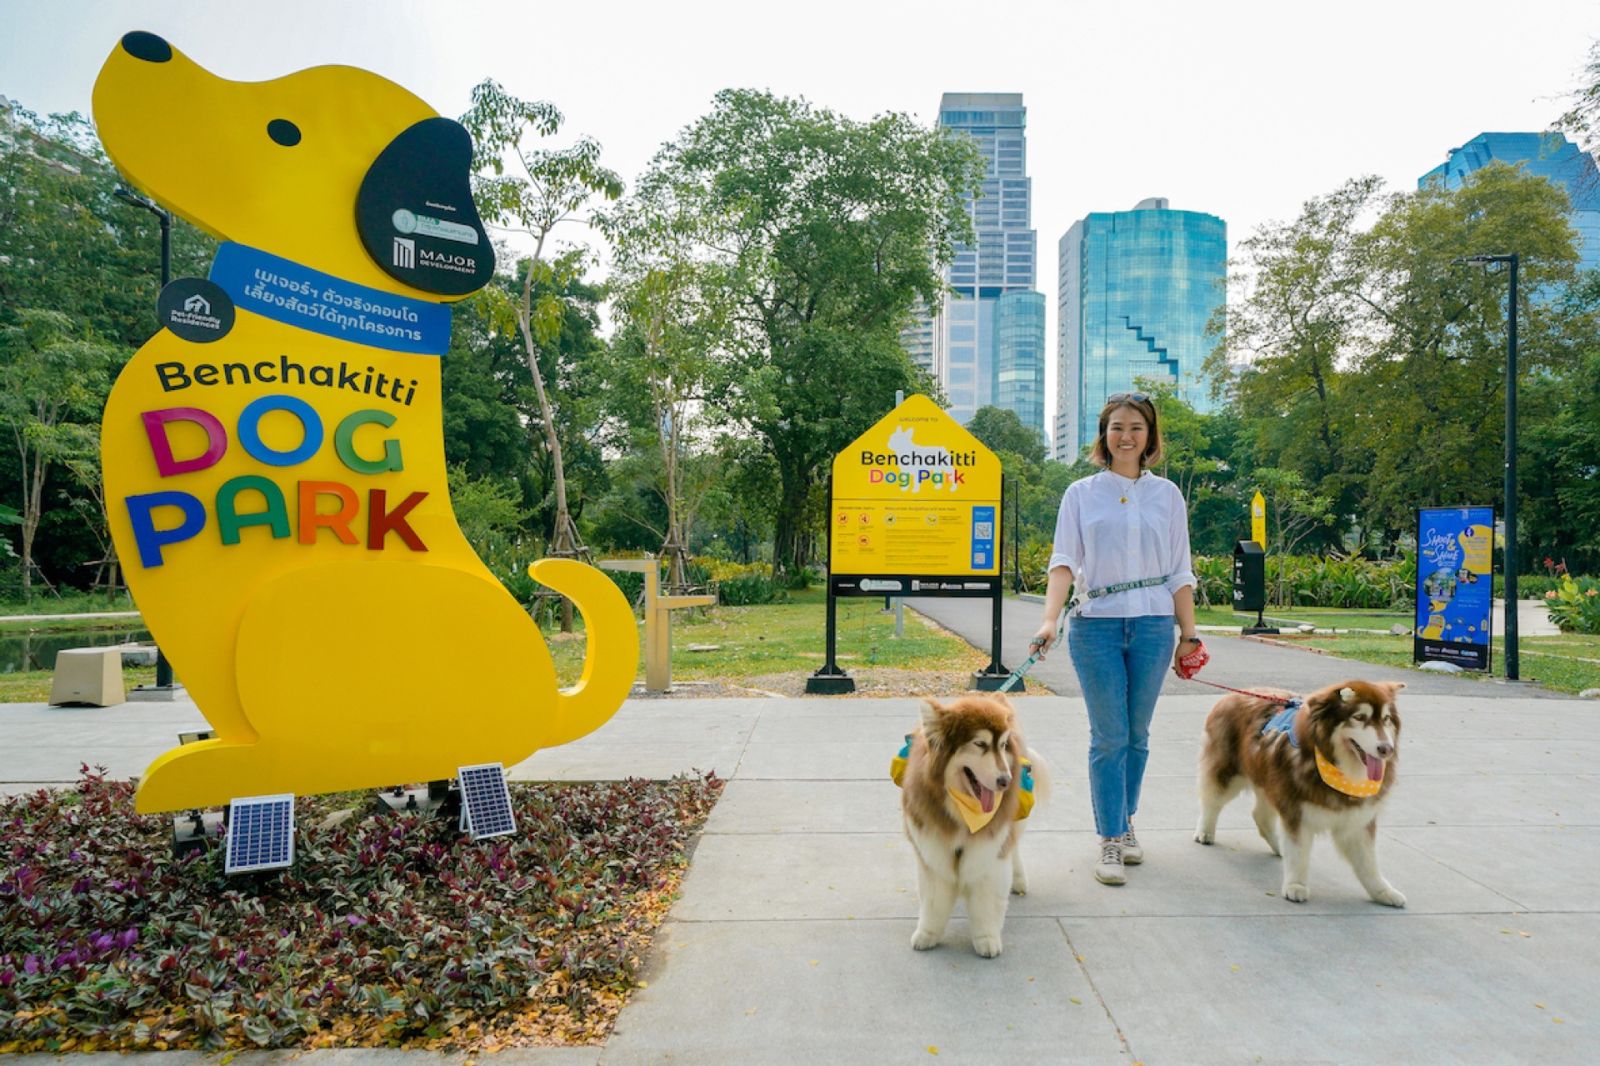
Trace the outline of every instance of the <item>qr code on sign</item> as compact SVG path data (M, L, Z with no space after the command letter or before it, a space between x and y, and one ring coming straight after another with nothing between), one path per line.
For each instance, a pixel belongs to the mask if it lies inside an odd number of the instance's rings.
M974 530L973 535L975 539L981 540L992 539L993 535L993 524L988 522L980 522L974 524Z

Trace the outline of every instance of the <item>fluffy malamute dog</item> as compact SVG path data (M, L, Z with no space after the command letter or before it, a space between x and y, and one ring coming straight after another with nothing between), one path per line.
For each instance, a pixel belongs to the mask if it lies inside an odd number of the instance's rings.
M981 957L994 958L1002 952L1001 934L1010 893L1024 894L1027 886L1019 849L1022 821L1035 796L1042 800L1049 786L1039 759L1028 759L1011 704L1002 696L964 696L943 705L927 699L922 704L920 729L908 739L901 785L905 829L918 859L919 921L911 942L913 949L926 950L939 944L957 899L965 899L974 949Z
M1213 844L1219 811L1248 783L1255 795L1254 821L1273 853L1284 857L1282 897L1299 903L1309 899L1308 868L1314 836L1327 831L1373 901L1402 908L1406 898L1378 872L1375 842L1377 818L1396 780L1400 724L1394 698L1404 684L1350 680L1319 690L1299 701L1283 692L1281 701L1231 694L1218 701L1207 718L1199 771L1200 816L1194 839L1203 844Z

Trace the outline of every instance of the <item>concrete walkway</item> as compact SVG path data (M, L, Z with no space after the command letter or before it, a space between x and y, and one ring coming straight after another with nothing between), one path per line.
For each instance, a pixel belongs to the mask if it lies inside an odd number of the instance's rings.
M1301 650L1237 639L1238 628L1201 627L1211 660L1200 676L1206 680L1241 688L1268 686L1302 692L1349 677L1404 681L1410 698L1420 694L1494 698L1507 695L1529 698L1568 698L1533 684L1367 664ZM989 601L925 597L905 599L907 606L923 614L987 652L991 641L991 618ZM1034 598L1007 598L1003 601L1002 662L1014 670L1028 657L1027 644L1041 623L1042 601ZM1040 685L1057 695L1082 695L1065 646L1061 644L1030 670L1024 682L1032 692ZM1170 695L1221 694L1197 681L1186 681L1168 673L1162 691ZM1523 675L1537 676L1537 667L1531 661L1522 667Z
M1225 811L1217 847L1192 842L1196 741L1212 695L1173 691L1158 708L1139 828L1149 856L1123 889L1100 886L1090 875L1095 843L1085 786L1086 714L1079 698L1046 695L1017 701L1030 744L1046 756L1058 784L1053 802L1036 813L1024 844L1032 892L1013 901L1000 959L975 957L960 916L939 949L912 953L916 879L886 764L917 716L915 699L632 700L596 734L518 765L517 779L590 779L714 770L728 780L638 990L603 1048L507 1051L486 1062L536 1064L759 1063L1066 1062L1118 1064L1291 1063L1510 1063L1591 1061L1600 1033L1600 703L1551 698L1534 690L1413 674L1419 683L1405 694L1404 772L1379 838L1384 871L1411 901L1403 912L1372 905L1326 841L1316 849L1308 904L1279 899L1279 865L1255 836L1243 798ZM182 730L203 724L191 703L88 709L0 705L0 782L70 781L84 760L135 775ZM1217 639L1218 666L1306 687L1330 669L1325 656ZM442 1063L448 1057L399 1052L318 1052L296 1058L323 1066ZM241 1054L238 1066L290 1061L282 1054Z

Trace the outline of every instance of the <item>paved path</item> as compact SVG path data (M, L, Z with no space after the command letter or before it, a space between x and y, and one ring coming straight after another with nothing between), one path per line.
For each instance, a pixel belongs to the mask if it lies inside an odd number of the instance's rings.
M1422 694L1481 696L1513 695L1531 698L1568 698L1531 684L1366 664L1300 650L1238 639L1238 629L1220 630L1210 626L1202 633L1212 660L1200 675L1207 680L1236 687L1271 686L1302 692L1349 677L1405 681L1408 696ZM986 651L991 643L991 618L989 601L927 597L906 599L906 604ZM1003 601L1002 648L1004 665L1014 669L1028 657L1027 644L1042 621L1042 605L1032 599L1007 598ZM1025 680L1032 689L1034 680L1059 695L1082 696L1066 647L1061 644L1030 670ZM1169 695L1219 693L1195 681L1186 681L1168 673L1162 692Z
M713 770L729 779L648 966L648 986L634 995L605 1048L512 1051L486 1062L554 1066L599 1063L887 1063L938 1062L1225 1063L1508 1063L1592 1061L1600 1030L1600 705L1496 685L1420 675L1405 695L1404 774L1379 837L1384 870L1411 902L1403 912L1372 905L1325 841L1315 851L1309 904L1278 898L1279 866L1255 836L1244 799L1224 811L1218 847L1194 845L1193 764L1210 696L1174 690L1159 706L1139 827L1149 858L1119 890L1092 881L1094 840L1084 781L1086 726L1081 699L1046 695L1017 701L1030 742L1054 767L1055 800L1037 812L1024 845L1033 892L1013 903L999 960L976 958L960 917L938 950L912 953L916 880L886 763L917 715L915 699L632 700L599 732L515 767L517 779L589 779ZM0 782L71 779L80 761L105 763L115 775L135 774L181 730L201 723L191 703L95 709L0 706ZM1312 683L1329 664L1303 652L1219 639L1220 663L1246 676ZM302 1066L438 1066L446 1056L391 1052L321 1052L298 1056ZM287 1055L244 1054L235 1066L287 1063Z

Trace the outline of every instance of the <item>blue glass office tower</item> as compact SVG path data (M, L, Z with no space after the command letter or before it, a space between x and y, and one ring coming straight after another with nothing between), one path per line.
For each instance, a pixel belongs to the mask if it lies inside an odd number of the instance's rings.
M970 136L987 164L980 197L967 200L975 232L975 243L958 246L944 277L950 289L936 315L922 317L901 336L912 359L933 372L945 390L951 415L964 423L981 407L990 404L1014 409L1025 423L1044 433L1042 360L1045 343L1041 294L1036 293L1037 232L1031 227L1031 183L1025 172L1026 112L1020 93L946 93L941 98L938 126ZM1016 300L1002 308L1003 297L1032 293L1037 300Z
M1043 437L1045 430L1045 298L1042 293L1031 291L1016 291L1003 294L996 303L996 380L994 406L1014 411L1024 425L1037 429Z
M1460 147L1450 150L1447 160L1420 178L1418 184L1419 189L1439 181L1448 189L1459 188L1467 175L1493 161L1522 166L1530 173L1547 179L1563 187L1571 202L1570 222L1579 234L1580 270L1600 269L1600 174L1592 157L1559 133L1491 133L1481 134Z
M1166 382L1175 386L1178 396L1200 412L1215 408L1201 366L1216 340L1206 332L1211 317L1224 305L1227 249L1225 222L1214 215L1169 209L1166 198L1142 200L1132 211L1091 214L1073 225L1059 241L1058 396L1054 456L1070 463L1094 440L1099 412L1109 394L1136 389L1138 381Z

